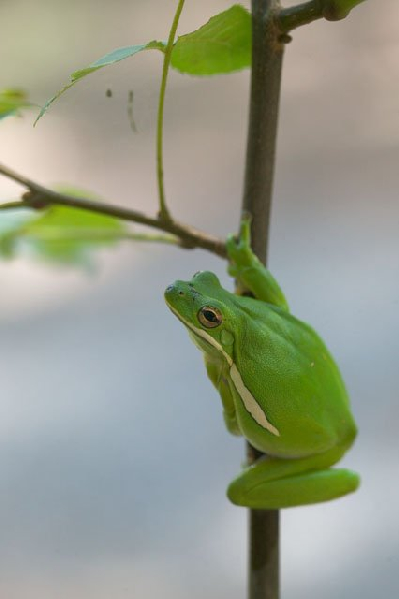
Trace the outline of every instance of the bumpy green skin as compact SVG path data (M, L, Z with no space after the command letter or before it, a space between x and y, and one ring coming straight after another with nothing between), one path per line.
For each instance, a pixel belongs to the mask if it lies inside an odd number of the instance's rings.
M329 500L354 491L359 483L359 475L349 470L331 468L352 445L356 432L347 394L338 368L323 342L311 327L292 316L278 284L250 250L249 221L243 219L239 241L232 237L228 239L229 272L239 280L240 286L247 289L256 297L245 297L226 291L212 272L197 273L190 282L177 281L165 290L166 303L187 328L194 342L204 354L208 376L219 392L223 403L225 423L231 433L245 436L253 446L267 455L239 475L229 486L228 495L233 503L257 509L275 509ZM199 312L203 307L218 309L223 321L212 329L198 320Z

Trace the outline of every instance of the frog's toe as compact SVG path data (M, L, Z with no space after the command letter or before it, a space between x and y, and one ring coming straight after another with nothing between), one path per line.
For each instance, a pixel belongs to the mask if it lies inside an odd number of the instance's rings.
M227 237L225 244L226 249L228 257L230 261L235 261L235 259L237 255L238 246L238 242L237 237L233 234L232 234Z
M240 225L240 233L239 235L240 245L244 247L251 247L251 223L252 219L250 213L243 213Z
M230 276L234 278L236 278L238 275L238 270L236 265L232 263L230 263L227 268L227 271Z

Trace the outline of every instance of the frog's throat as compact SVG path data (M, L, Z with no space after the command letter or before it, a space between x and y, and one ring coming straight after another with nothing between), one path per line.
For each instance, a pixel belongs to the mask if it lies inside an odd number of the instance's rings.
M244 383L236 365L229 354L225 352L221 344L208 334L205 330L197 328L194 325L182 318L180 314L168 304L169 307L179 320L197 336L205 339L207 343L215 348L225 359L230 368L230 377L236 389L237 393L241 399L245 408L251 415L255 422L276 436L280 436L279 430L268 421L265 413Z

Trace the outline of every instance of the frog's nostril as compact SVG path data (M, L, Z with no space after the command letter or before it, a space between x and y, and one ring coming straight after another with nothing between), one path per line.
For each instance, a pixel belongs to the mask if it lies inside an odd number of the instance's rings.
M175 282L167 286L164 293L165 297L174 298L176 298L176 296L184 296L186 295L184 291L181 288L179 284Z

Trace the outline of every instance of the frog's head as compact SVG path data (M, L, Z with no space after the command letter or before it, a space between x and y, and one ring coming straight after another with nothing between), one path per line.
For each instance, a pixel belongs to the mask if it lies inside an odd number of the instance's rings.
M236 314L231 298L232 294L223 289L216 275L210 272L204 271L195 274L191 281L176 281L165 290L165 300L170 309L187 328L196 344L203 351L227 354L231 354L234 338Z

